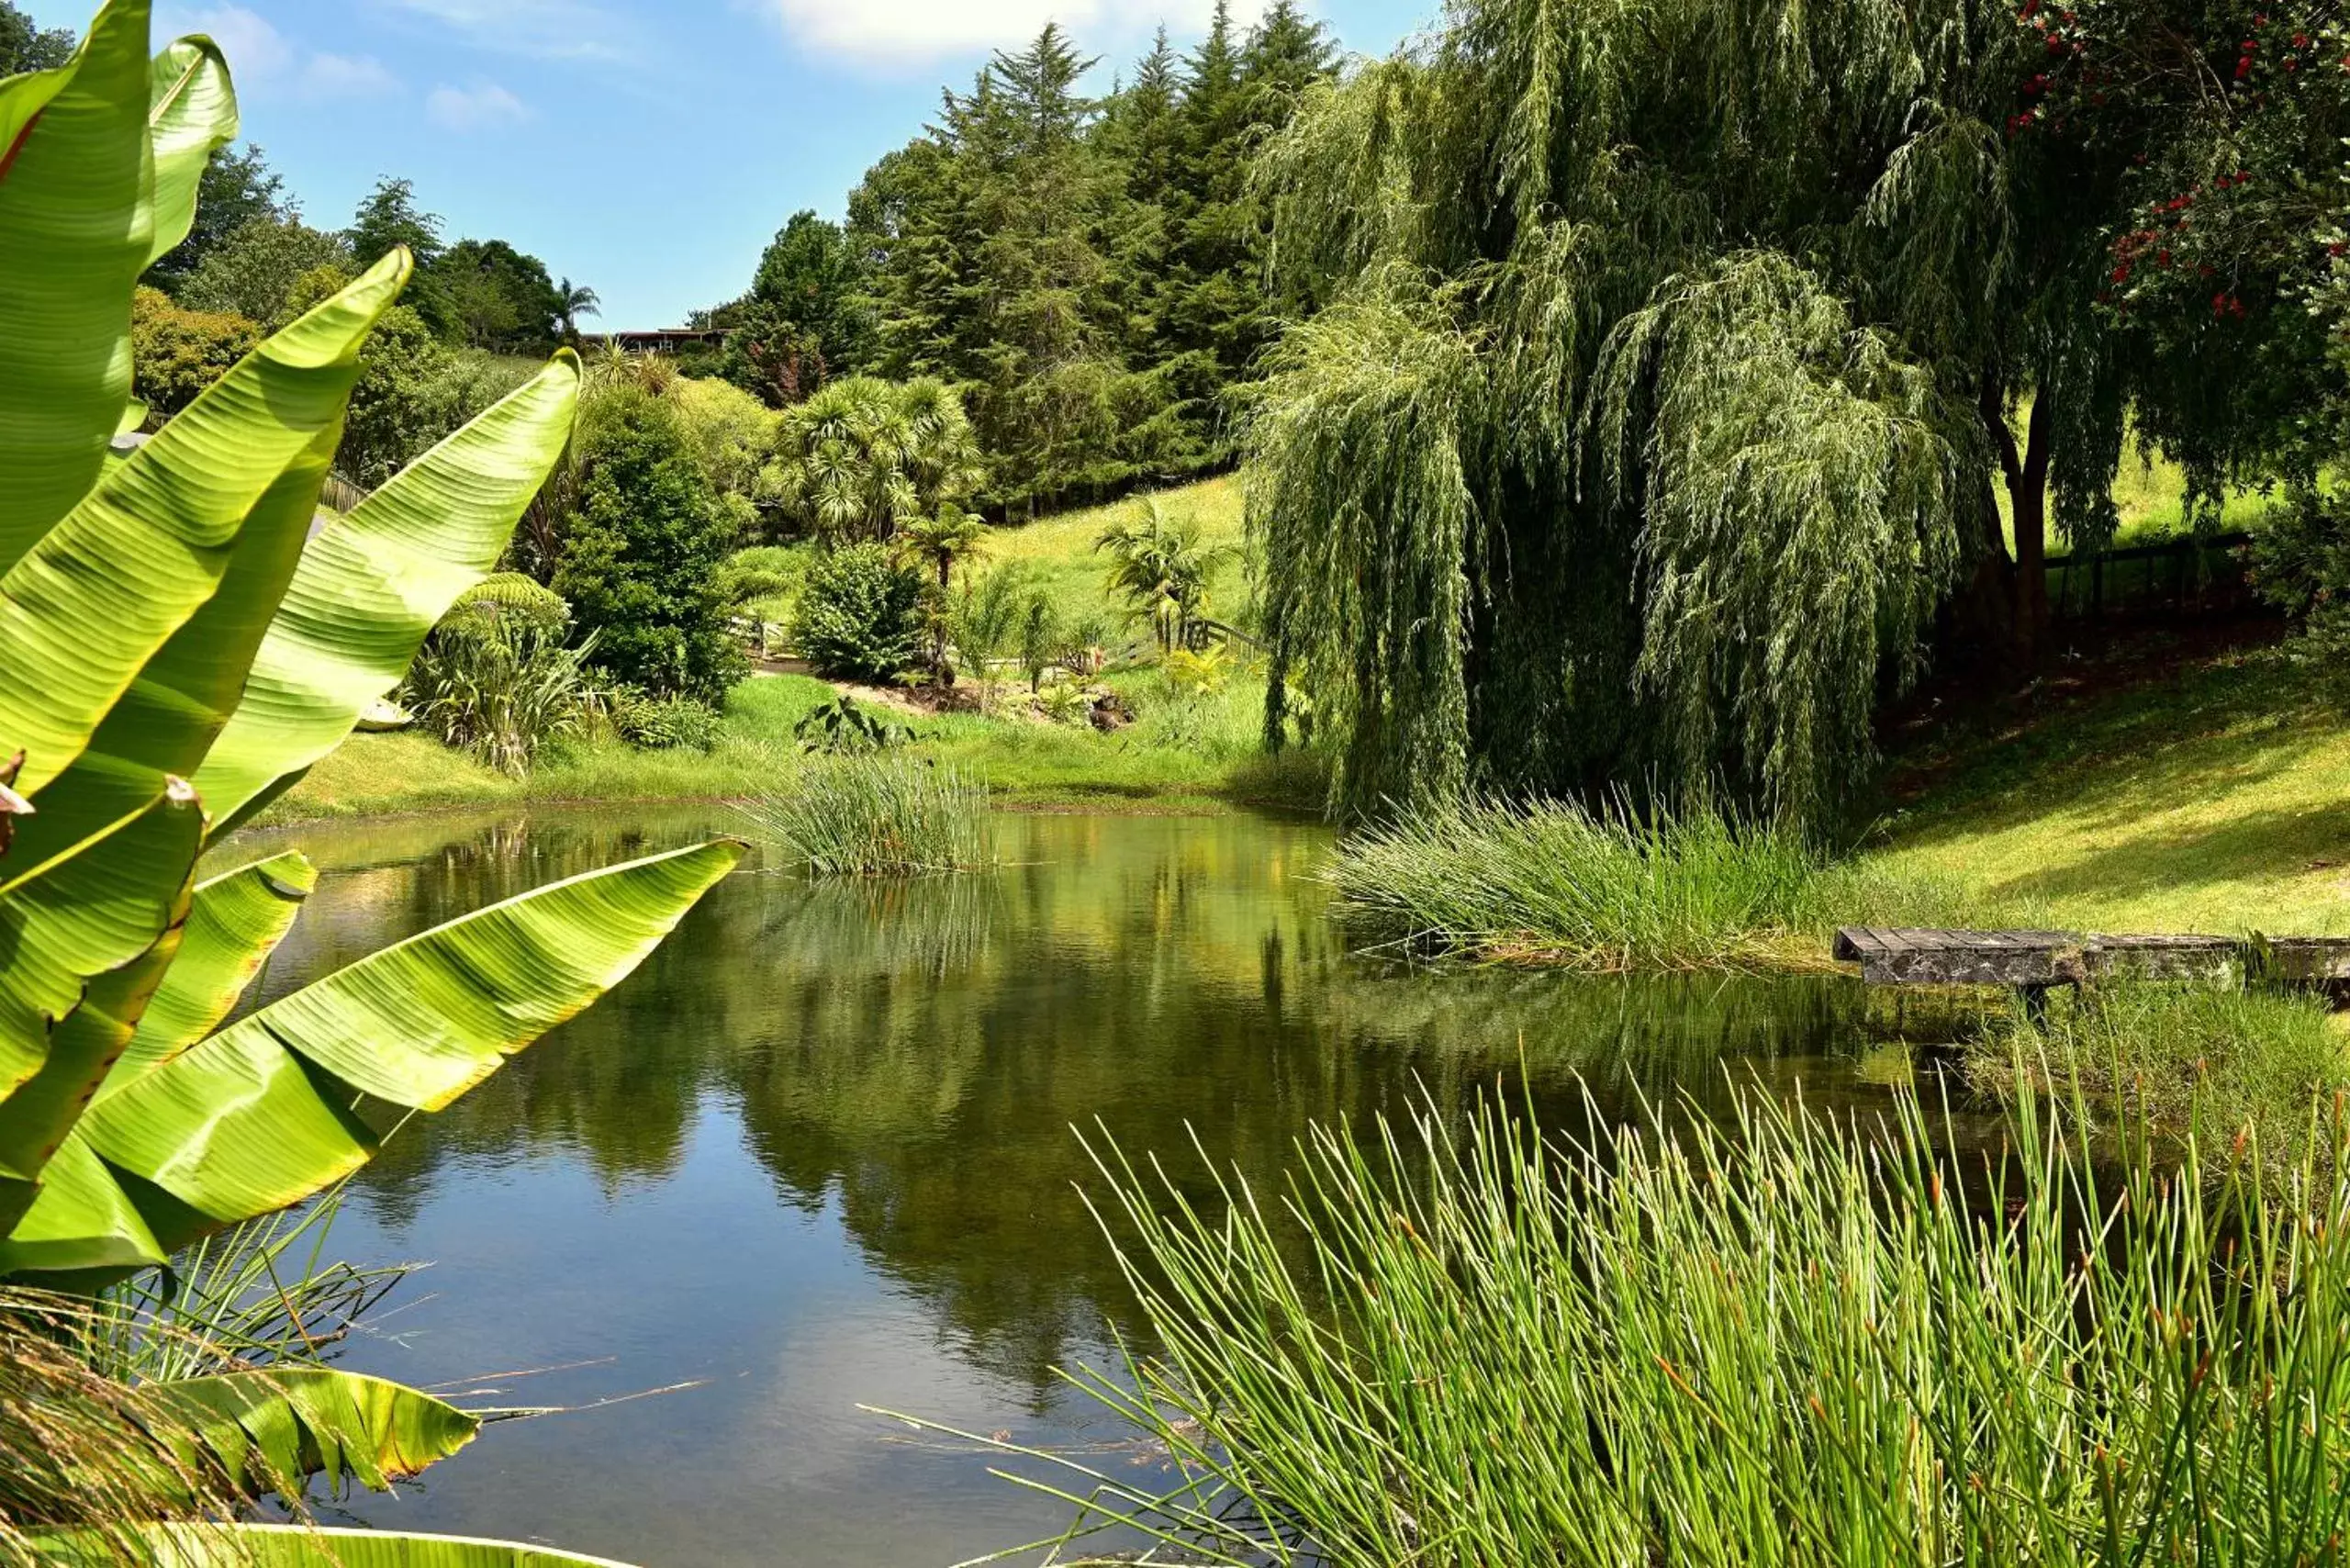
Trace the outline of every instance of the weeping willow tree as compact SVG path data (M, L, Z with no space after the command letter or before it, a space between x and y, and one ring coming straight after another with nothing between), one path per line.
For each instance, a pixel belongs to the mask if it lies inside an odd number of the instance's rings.
M1273 351L1249 411L1252 510L1275 655L1268 736L1279 745L1302 691L1339 753L1338 805L1360 816L1466 790L1729 790L1754 808L1819 821L1863 772L1882 694L1909 678L1945 607L1983 651L2030 659L2047 610L2040 566L2051 530L2094 543L2108 530L2123 406L2095 300L2106 216L2118 211L2126 139L2064 134L2030 108L2044 39L1999 0L1457 0L1440 34L1318 93L1259 161L1285 286L1327 306ZM1995 487L2005 483L2015 526L2009 554Z

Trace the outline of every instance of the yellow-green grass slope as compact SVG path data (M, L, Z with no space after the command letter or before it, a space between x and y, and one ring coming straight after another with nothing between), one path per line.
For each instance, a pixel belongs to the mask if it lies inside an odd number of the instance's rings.
M2335 684L2293 663L2283 650L2260 648L2191 659L2149 678L2069 692L2056 680L2020 716L1942 737L1905 756L1896 784L1913 799L1886 818L1866 859L1889 874L1959 879L1988 904L2027 908L2068 928L2114 932L2191 931L2295 935L2350 935L2350 683Z

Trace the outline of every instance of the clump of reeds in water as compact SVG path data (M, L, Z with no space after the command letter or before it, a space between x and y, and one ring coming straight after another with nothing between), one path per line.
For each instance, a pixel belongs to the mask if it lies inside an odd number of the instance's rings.
M1456 1137L1446 1120L1314 1132L1284 1193L1219 1177L1220 1191L1107 1156L1108 1222L1159 1351L1080 1383L1181 1469L1175 1481L1061 1453L1027 1456L1071 1479L1049 1489L1082 1508L1070 1540L1113 1523L1170 1542L1174 1561L1226 1564L1692 1564L1848 1568L1897 1564L2340 1563L2350 1522L2350 1197L2334 1161L2309 1159L2270 1182L2243 1179L2261 1150L2188 1144L2177 1159L2087 1160L2067 1127L2022 1102L1998 1153L1948 1154L1950 1132L1910 1098L1889 1125L1844 1126L1749 1094L1730 1122L1664 1130L1662 1116L1585 1146L1548 1146L1512 1115L1485 1112Z
M2097 1132L2145 1128L2157 1137L2197 1136L2209 1148L2248 1134L2274 1153L2329 1152L2322 1117L2311 1116L2350 1082L2350 1055L2324 1000L2314 996L2206 983L2155 984L2123 980L2053 994L2041 1010L2021 1006L1966 1040L1963 1065L1969 1083L1998 1100L2038 1094L2082 1127Z
M1818 905L1823 860L1796 831L1766 823L1746 823L1711 807L1648 814L1623 803L1596 810L1569 801L1485 800L1374 827L1346 840L1327 872L1341 919L1364 936L1449 955L1533 956L1592 969L1748 967L1776 939L1809 922Z
M989 821L990 795L985 786L946 767L909 756L886 755L812 762L792 786L741 808L768 838L783 846L795 861L815 874L847 876L921 876L975 870L994 864Z

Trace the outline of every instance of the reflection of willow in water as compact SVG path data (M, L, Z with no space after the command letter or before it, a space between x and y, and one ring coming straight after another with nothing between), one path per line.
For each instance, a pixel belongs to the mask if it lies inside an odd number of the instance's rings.
M1327 841L1320 833L1245 821L1113 823L1062 820L1015 824L1019 862L998 875L851 886L755 875L723 883L634 981L384 1159L362 1179L388 1219L400 1220L442 1161L573 1154L614 1191L675 1170L696 1119L732 1109L747 1148L787 1204L814 1213L829 1203L872 1266L928 1304L963 1355L1043 1394L1049 1369L1097 1341L1104 1317L1134 1330L1128 1293L1077 1191L1095 1175L1071 1127L1102 1125L1129 1151L1179 1154L1173 1168L1198 1172L1189 1142L1264 1186L1276 1185L1305 1124L1406 1113L1422 1098L1456 1115L1498 1082L1563 1126L1581 1114L1583 1079L1610 1115L1639 1094L1718 1096L1729 1081L1726 1052L1762 1073L1833 1051L1858 1028L1851 989L1816 982L1600 980L1491 972L1431 975L1347 960L1308 872ZM426 856L411 902L460 898L509 872L490 847L471 864ZM1203 1204L1214 1193L1203 1176L1186 1189Z

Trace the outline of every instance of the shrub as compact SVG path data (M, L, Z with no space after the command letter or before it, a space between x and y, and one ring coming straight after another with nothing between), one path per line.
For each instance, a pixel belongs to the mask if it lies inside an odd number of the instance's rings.
M1029 1456L1062 1471L1083 1510L1070 1536L1139 1528L1187 1562L1404 1564L2244 1564L2326 1561L2350 1487L2350 1193L2335 1160L2277 1173L2288 1210L2188 1147L2182 1165L2137 1154L2117 1169L2096 1161L2028 1106L2010 1118L2006 1159L1954 1161L1914 1098L1866 1133L1749 1094L1726 1125L1658 1110L1621 1131L1595 1115L1589 1142L1555 1148L1502 1111L1486 1110L1460 1136L1432 1111L1412 1127L1313 1131L1284 1193L1259 1194L1217 1172L1214 1186L1104 1154L1107 1228L1148 1324L1120 1379L1080 1373L1078 1383L1167 1461L1168 1490L1064 1451Z
M923 605L925 585L918 573L897 563L884 545L867 542L825 552L809 566L794 613L794 638L800 652L818 673L832 678L887 683L922 663L925 644Z
M808 712L794 725L793 733L808 754L837 756L863 755L886 750L913 739L911 727L881 720L845 694Z
M186 407L259 343L262 335L255 322L240 315L185 309L159 291L141 287L135 296L131 319L136 395L147 402L155 416L167 418Z
M2262 597L2296 620L2296 651L2307 661L2350 685L2350 490L2301 487L2289 493L2285 506L2271 510L2253 536L2249 549L2253 581Z
M796 788L742 809L767 837L783 846L797 863L820 875L930 875L981 868L993 863L988 823L989 793L984 785L965 778L951 768L901 755L850 758L813 765Z
M885 541L907 520L936 515L944 504L958 502L977 488L983 476L983 459L957 390L928 378L900 384L859 375L832 382L783 413L777 431L774 461L766 473L764 490L789 524L829 539Z
M516 778L526 775L545 748L580 732L596 694L586 665L594 645L565 646L569 615L561 599L528 579L507 575L491 577L458 599L422 646L402 689L402 700L428 731L484 764Z
M190 309L241 315L275 331L323 296L304 289L304 282L328 268L351 276L357 264L342 237L313 230L297 220L262 215L234 232L198 263L179 290L178 298Z
M715 750L722 730L721 715L705 704L685 696L656 697L636 689L621 687L607 695L607 707L614 732L629 744L649 750L696 750L706 753Z
M658 696L685 695L715 705L749 666L728 624L731 611L719 574L733 541L732 531L688 444L676 416L657 397L637 386L608 389L579 441L580 483L553 586L572 603L578 627L598 636L595 664L616 679Z

